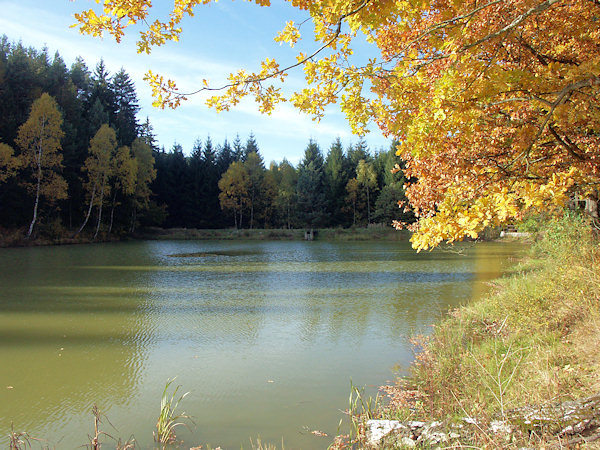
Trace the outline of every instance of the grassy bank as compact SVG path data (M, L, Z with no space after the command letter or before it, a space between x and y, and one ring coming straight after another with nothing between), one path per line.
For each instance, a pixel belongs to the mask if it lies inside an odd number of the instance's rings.
M436 327L432 337L416 339L416 359L409 376L398 380L396 384L385 389L389 395L389 402L374 413L363 414L355 423L360 433L367 418L380 418L400 420L442 420L451 423L466 417L476 418L482 424L508 417L512 409L527 405L540 405L584 397L600 392L600 245L584 218L568 215L561 219L550 222L539 234L528 258L495 283L493 293L486 298L453 311ZM524 422L517 433L500 438L489 433L481 426L466 439L462 437L456 445L492 448L518 448L525 446L540 448L547 445L564 448L555 435L534 432ZM399 444L389 444L396 449Z
M136 237L142 239L169 240L304 240L306 229L243 229L239 230L233 229L196 229L174 228L169 229L155 228L149 228L137 234ZM410 237L408 233L403 231L398 231L390 227L374 226L367 228L351 228L345 229L341 228L321 229L315 230L314 240L347 241L378 240L393 241L406 240Z

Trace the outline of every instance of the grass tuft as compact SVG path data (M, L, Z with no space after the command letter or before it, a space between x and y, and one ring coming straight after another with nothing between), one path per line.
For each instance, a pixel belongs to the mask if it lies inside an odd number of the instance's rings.
M180 403L189 393L189 391L177 398L177 393L181 386L177 386L172 394L169 396L169 389L175 378L168 380L164 389L161 399L161 405L159 417L156 426L157 429L154 433L154 441L164 446L175 442L176 438L175 429L180 426L188 426L183 420L190 420L190 417L183 412L178 414L176 411Z

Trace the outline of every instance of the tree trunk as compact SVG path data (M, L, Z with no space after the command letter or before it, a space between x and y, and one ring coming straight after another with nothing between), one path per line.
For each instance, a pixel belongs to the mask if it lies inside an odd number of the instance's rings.
M27 239L29 239L32 233L35 224L37 219L37 215L39 202L41 182L41 168L42 167L38 166L38 172L36 192L36 198L34 207L33 216L26 238Z
M237 231L238 227L238 215L236 210L234 208L234 220L235 228Z
M93 188L91 196L90 203L87 214L84 220L84 221L76 233L74 233L72 237L74 238L75 237L81 232L88 222L93 206L95 194L96 186L94 183L94 188Z
M135 231L136 214L137 208L134 206L132 213L132 220L130 228L130 233L134 233Z
M367 201L368 219L368 225L371 223L370 218L370 194L368 185L367 187Z
M109 236L112 230L114 214L116 198L116 189L113 195L111 210L109 226L107 235L108 234Z
M595 219L599 219L598 206L598 196L596 191L594 191L586 198L585 203L585 212L590 216Z
M99 230L101 222L102 216L103 199L104 191L104 184L103 182L101 189L99 207L98 217L97 224L95 232L93 239L95 240L97 237Z

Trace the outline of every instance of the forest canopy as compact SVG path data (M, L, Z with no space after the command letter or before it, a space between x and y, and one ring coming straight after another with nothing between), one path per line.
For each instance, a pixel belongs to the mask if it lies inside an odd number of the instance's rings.
M287 101L318 119L329 105L338 101L355 133L365 134L369 122L374 122L385 135L398 141L397 153L406 163L406 173L414 182L407 188L408 201L420 220L414 225L413 245L418 249L427 249L442 242L477 236L486 227L518 219L532 211L552 211L574 198L587 199L590 205L597 204L600 163L600 26L600 3L596 0L430 0L409 2L402 0L335 0L329 1L293 0L292 6L306 13L312 21L316 44L313 54L297 53L297 64L283 68L273 59L264 60L253 74L242 71L230 75L227 86L211 86L207 81L195 91L217 90L207 103L218 110L227 110L246 96L254 96L263 112L270 113L278 102ZM180 38L182 18L193 15L194 8L211 0L176 0L169 17L154 17L150 0L103 0L101 12L85 11L76 16L81 32L96 35L108 32L119 41L129 25L142 24L137 51L148 52L155 46ZM189 96L178 89L176 82L150 72L146 74L158 106L176 107ZM307 85L286 98L280 86L290 68L302 66ZM373 45L367 64L352 64L353 44L360 33ZM300 26L289 21L275 39L293 45L301 39ZM269 0L254 0L259 6L269 6Z

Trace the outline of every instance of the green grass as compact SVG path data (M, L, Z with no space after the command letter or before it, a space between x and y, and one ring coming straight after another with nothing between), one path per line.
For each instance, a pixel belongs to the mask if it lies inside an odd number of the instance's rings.
M157 430L154 433L154 441L164 446L175 443L176 438L175 429L180 426L187 426L185 422L191 418L183 412L179 413L176 411L180 403L189 393L185 393L177 398L177 392L181 386L177 386L172 394L168 392L171 385L175 379L170 379L166 384L161 399L161 404L159 417L156 426Z

